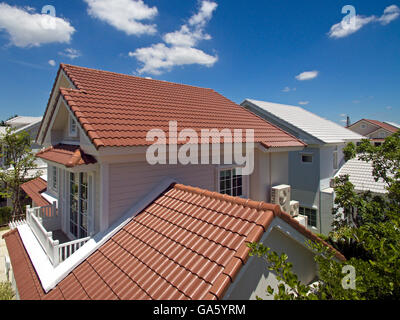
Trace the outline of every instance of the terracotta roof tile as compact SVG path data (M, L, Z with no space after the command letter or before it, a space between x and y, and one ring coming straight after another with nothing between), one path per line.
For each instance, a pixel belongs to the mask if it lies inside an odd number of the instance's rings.
M93 156L85 154L81 149L80 146L72 145L58 144L58 145L47 148L37 153L36 156L39 158L61 164L69 168L82 165L94 164L98 162Z
M76 268L52 290L45 295L17 231L12 231L5 236L15 274L17 285L22 299L155 299L221 299L249 257L249 249L246 243L260 240L274 218L279 217L286 221L302 234L313 240L322 241L287 214L280 211L279 206L232 197L196 188L175 184L133 219ZM345 259L338 252L338 259ZM227 207L230 209L218 211Z
M362 119L369 122L379 127L387 130L393 133L395 133L400 130L396 127L386 123L380 121L367 119Z
M47 182L41 178L39 177L21 185L21 187L24 191L34 202L37 206L47 206L51 204L40 194L47 190Z
M158 128L168 132L169 121L178 121L179 130L186 128L194 129L200 137L200 129L255 129L255 142L262 143L266 148L275 147L304 146L302 142L284 131L260 118L244 108L234 103L211 89L197 87L131 76L69 65L61 64L61 67L78 89L60 89L61 94L79 121L88 136L97 148L104 146L124 147L131 146L144 146L152 144L146 140L146 135L149 130Z

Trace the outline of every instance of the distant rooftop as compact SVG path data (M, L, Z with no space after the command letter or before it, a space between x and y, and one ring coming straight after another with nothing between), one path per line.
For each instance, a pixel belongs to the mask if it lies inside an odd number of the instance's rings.
M361 192L370 190L372 192L376 193L383 194L387 193L386 186L385 182L381 179L377 182L375 180L373 174L373 168L372 163L359 160L357 157L348 161L341 169L336 175L336 177L343 175L349 175L349 180L354 186L356 191L360 191Z
M283 123L298 129L312 136L325 143L337 143L360 140L364 137L331 121L318 116L315 114L300 107L248 99L247 99L245 100L259 108L267 114L271 114L283 122Z
M42 119L42 117L21 116L20 116L18 116L6 121L6 124L11 126L26 125L37 122L40 122Z
M388 124L399 129L400 129L400 124L395 123L393 122L389 122L385 121L384 123Z

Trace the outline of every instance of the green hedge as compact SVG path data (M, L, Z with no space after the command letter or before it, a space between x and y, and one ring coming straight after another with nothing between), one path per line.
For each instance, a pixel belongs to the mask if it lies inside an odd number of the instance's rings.
M9 223L12 217L12 208L10 207L0 207L0 226L3 225L5 225Z

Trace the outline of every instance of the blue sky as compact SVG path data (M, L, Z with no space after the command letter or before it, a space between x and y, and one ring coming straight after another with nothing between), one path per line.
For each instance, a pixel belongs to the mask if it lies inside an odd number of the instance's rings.
M346 113L354 121L367 118L400 123L400 30L399 3L394 0L368 1L296 1L272 0L268 1L220 0L211 1L189 0L143 0L139 2L133 0L11 1L0 1L0 120L15 114L37 116L43 115L58 67L60 62L198 86L212 88L237 103L249 98L286 104L299 105L321 116L340 123ZM52 5L56 10L55 29L45 30L37 22L44 5ZM356 9L357 23L345 30L339 25L346 14L342 14L342 7L350 4Z

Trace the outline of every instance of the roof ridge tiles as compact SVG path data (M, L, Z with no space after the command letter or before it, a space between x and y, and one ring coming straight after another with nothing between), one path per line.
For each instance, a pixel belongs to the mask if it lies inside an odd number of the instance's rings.
M102 70L91 68L74 65L62 63L60 65L63 70L67 73L67 69L68 67L86 70L93 72L99 73L103 73L113 75L122 76L122 77L138 79L149 81L171 84L175 85L179 85L189 87L201 89L215 91L213 90L214 89L197 86L168 81L164 80L152 79L121 73L110 71ZM69 73L68 76L70 77Z

